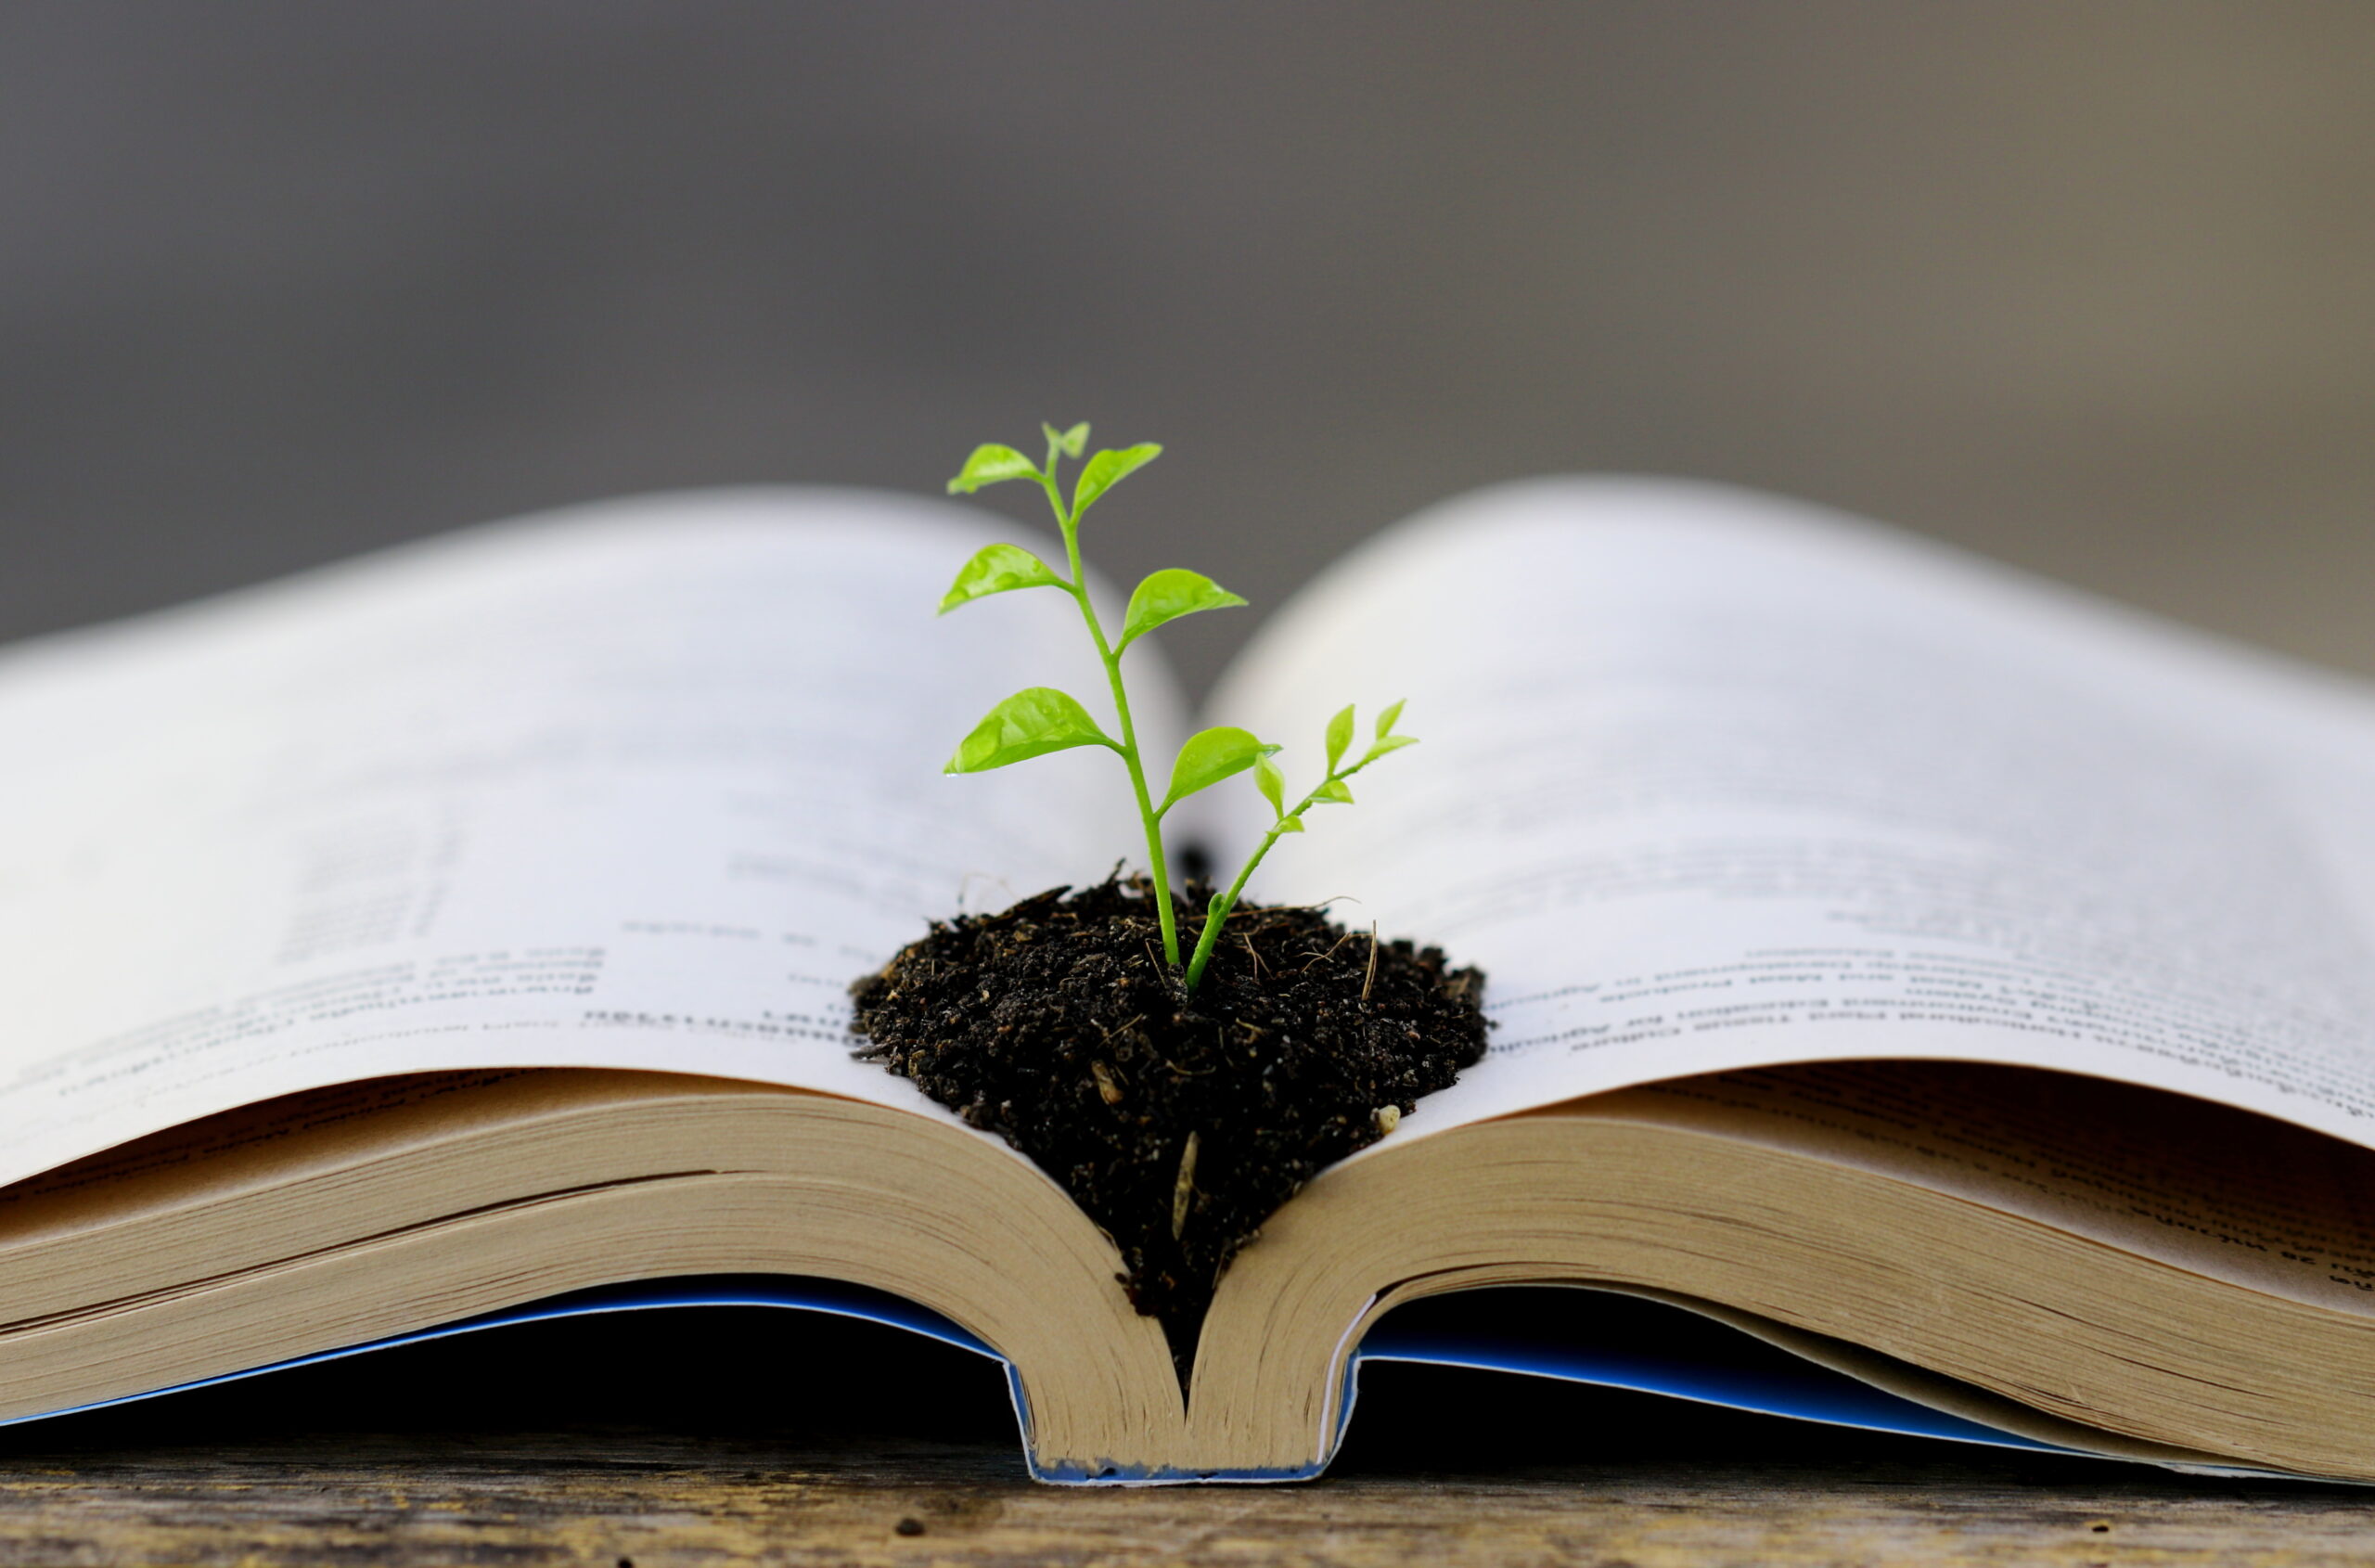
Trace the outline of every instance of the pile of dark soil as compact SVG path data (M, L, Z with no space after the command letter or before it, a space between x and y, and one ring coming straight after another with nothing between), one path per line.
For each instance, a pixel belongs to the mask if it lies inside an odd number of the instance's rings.
M1192 999L1162 958L1157 911L1147 883L1116 880L1076 893L1058 887L996 914L939 922L881 971L852 987L867 1051L973 1125L998 1132L1054 1177L1116 1241L1127 1268L1122 1278L1140 1313L1160 1318L1184 1373L1219 1275L1265 1219L1317 1171L1370 1143L1483 1054L1486 1030L1477 970L1447 970L1440 951L1347 932L1316 908L1239 904ZM1183 949L1200 933L1206 889L1190 886L1178 909Z

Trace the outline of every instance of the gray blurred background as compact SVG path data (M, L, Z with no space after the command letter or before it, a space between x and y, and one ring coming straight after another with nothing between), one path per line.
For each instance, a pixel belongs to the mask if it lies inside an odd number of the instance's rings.
M116 616L488 517L637 489L780 478L934 489L973 441L1025 436L1043 415L1171 445L1097 540L1111 573L1192 563L1269 606L1355 538L1417 507L1483 482L1553 469L1617 469L1713 476L1841 505L2306 657L2375 674L2375 5L2189 4L934 5L74 3L0 8L0 637ZM1164 635L1200 685L1253 622L1206 616Z

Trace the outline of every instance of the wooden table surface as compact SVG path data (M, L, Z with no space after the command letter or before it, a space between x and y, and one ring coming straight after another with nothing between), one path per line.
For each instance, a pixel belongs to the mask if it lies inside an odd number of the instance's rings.
M0 1563L313 1562L661 1565L725 1563L1240 1564L1521 1563L2314 1563L2375 1561L2374 1515L2358 1497L2309 1489L2188 1485L2124 1474L2052 1475L2014 1465L1936 1460L1696 1464L1669 1460L1544 1465L1494 1473L1362 1467L1307 1486L1081 1491L1035 1486L1019 1476L1011 1453L990 1446L908 1440L804 1446L634 1433L244 1443L222 1449L22 1455L0 1477Z
M1083 1490L1035 1486L1022 1473L997 1377L985 1363L873 1330L785 1343L777 1319L736 1330L549 1326L504 1343L432 1346L0 1433L0 1564L188 1563L790 1564L1521 1563L2375 1563L2375 1491L2204 1480L2137 1468L1868 1436L1511 1378L1408 1368L1372 1369L1346 1453L1326 1480L1296 1486Z

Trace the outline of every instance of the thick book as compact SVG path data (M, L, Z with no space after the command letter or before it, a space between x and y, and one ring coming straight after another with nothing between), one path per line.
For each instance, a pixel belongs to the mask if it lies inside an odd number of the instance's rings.
M1254 892L1432 943L1488 972L1489 1055L1373 1147L1309 1182L1226 1270L1186 1373L1123 1291L1113 1245L1041 1170L854 1052L847 987L939 918L1102 879L1141 839L1125 790L1086 752L953 780L940 763L988 702L1024 685L1095 689L1074 626L1020 594L932 620L945 581L973 547L1028 533L959 506L848 491L733 491L610 503L472 531L0 658L0 1420L27 1420L422 1336L574 1312L753 1300L879 1317L1004 1359L1033 1472L1051 1480L1286 1479L1317 1472L1345 1432L1364 1356L1497 1367L1899 1430L2191 1467L2375 1480L2375 704L2367 690L1809 506L1675 481L1584 479L1521 482L1445 504L1362 545L1277 613L1225 675L1211 717L1294 742L1350 692L1401 698L1426 746L1269 861ZM1251 788L1196 796L1172 826L1228 865L1263 824ZM1136 653L1140 729L1158 756L1188 730L1189 706L1150 651Z

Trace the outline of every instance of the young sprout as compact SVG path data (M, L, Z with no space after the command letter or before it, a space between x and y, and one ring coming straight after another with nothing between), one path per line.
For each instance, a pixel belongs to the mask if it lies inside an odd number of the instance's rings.
M1402 706L1398 701L1378 723L1376 743L1351 768L1339 766L1352 737L1353 711L1349 706L1328 727L1328 778L1291 813L1283 810L1283 780L1270 758L1280 749L1237 726L1216 726L1197 733L1181 747L1162 802L1152 799L1122 674L1122 655L1136 638L1180 616L1247 602L1198 572L1171 567L1149 573L1130 597L1119 640L1109 640L1086 588L1078 537L1079 522L1091 506L1122 480L1162 454L1155 443L1097 452L1081 466L1068 504L1057 477L1062 457L1081 458L1090 431L1085 422L1062 431L1043 424L1048 448L1043 467L1008 445L978 446L946 487L950 494L972 494L985 485L1010 481L1035 481L1046 495L1066 546L1066 572L1060 574L1026 549L1005 544L984 546L963 566L940 606L941 614L992 594L1041 586L1059 588L1074 598L1107 675L1120 738L1110 737L1078 700L1051 687L1026 688L995 705L961 742L944 771L972 774L1080 746L1103 746L1122 756L1144 829L1166 963L1177 967L1181 957L1161 824L1178 802L1251 768L1278 819L1226 893L1213 899L1184 983L1190 993L1198 984L1222 926L1252 872L1281 834L1303 830L1300 814L1316 803L1351 803L1346 779L1374 760L1413 740L1390 733Z
M1186 972L1186 987L1192 993L1201 977L1221 930L1249 878L1281 836L1306 830L1301 814L1320 804L1351 804L1354 801L1346 780L1388 753L1417 742L1416 738L1393 733L1405 703L1397 700L1377 719L1372 745L1350 766L1342 765L1355 728L1355 708L1349 704L1331 718L1326 729L1327 765L1324 779L1290 812L1284 805L1284 777L1270 757L1278 748L1267 747L1252 765L1257 786L1276 818L1226 892L1215 895L1210 904L1203 929Z

